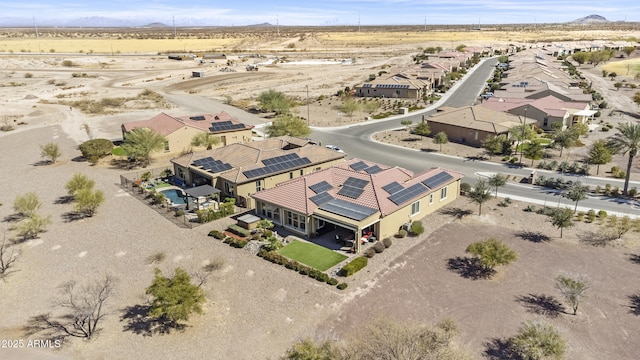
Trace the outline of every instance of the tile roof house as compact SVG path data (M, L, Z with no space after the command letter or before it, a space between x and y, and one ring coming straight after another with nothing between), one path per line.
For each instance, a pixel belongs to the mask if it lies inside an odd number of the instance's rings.
M350 159L334 166L281 183L271 188L250 195L256 200L256 213L294 232L311 237L329 223L353 232L355 238L359 238L365 232L370 232L379 239L394 235L404 224L417 220L439 209L459 197L459 183L463 175L457 172L441 168L432 168L418 174L397 166L391 167L357 159Z
M222 197L234 197L237 205L249 208L254 206L251 200L250 195L258 191L274 187L278 183L305 175L312 172L321 170L343 161L346 155L321 146L312 144L305 140L288 136L282 136L249 143L235 143L224 147L187 154L171 160L177 182L184 186L196 186L208 184L217 188L222 191Z
M219 137L222 143L218 146L223 146L235 143L246 143L252 141L252 132L253 126L244 124L236 120L229 114L225 112L214 114L208 114L193 116L187 116L177 117L162 113L155 116L150 119L125 123L121 127L124 139L126 134L136 128L149 128L165 136L166 140L164 152L171 154L179 154L193 150L191 143L193 136L200 133L209 133Z
M513 127L525 123L522 117L505 112L478 105L458 108L439 108L441 110L431 116L426 120L433 135L442 131L447 134L448 140L478 147L482 146L482 142L489 136L496 136L502 134L506 134L509 138L509 130ZM532 123L535 121L531 120L526 123Z
M538 99L527 99L501 98L494 96L481 104L481 106L494 110L507 112L514 115L525 116L529 119L534 119L537 126L545 130L552 130L555 123L560 123L562 128L569 127L577 123L586 123L592 120L596 112L590 109L589 103L564 101L553 96L548 96Z

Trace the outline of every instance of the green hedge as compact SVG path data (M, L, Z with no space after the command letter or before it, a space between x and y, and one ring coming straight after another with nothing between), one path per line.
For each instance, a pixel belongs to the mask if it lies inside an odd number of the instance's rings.
M228 226L228 230L233 233L239 236L246 237L250 236L251 232L250 231L239 226L235 224Z
M208 236L210 236L220 240L224 239L226 236L224 233L217 230L211 230L208 234Z
M350 262L342 268L342 271L345 276L349 276L354 274L363 268L367 266L369 260L365 257L358 257Z
M233 247L240 248L242 248L246 246L248 242L247 240L241 239L237 239L232 237L228 237L224 239L223 242L228 244Z
M320 282L324 282L330 285L334 286L338 284L338 280L334 278L330 278L329 275L321 271L300 263L294 260L290 260L286 257L274 251L268 251L264 249L260 249L257 255L273 263L284 266L288 269L295 271L302 275L315 279Z

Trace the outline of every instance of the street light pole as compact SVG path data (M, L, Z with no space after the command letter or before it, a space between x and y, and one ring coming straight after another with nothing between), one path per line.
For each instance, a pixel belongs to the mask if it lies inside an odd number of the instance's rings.
M525 136L526 124L528 105L524 108L524 122L522 128L522 135L520 147L521 147L520 158L520 159L519 163L522 164L522 160L524 145Z

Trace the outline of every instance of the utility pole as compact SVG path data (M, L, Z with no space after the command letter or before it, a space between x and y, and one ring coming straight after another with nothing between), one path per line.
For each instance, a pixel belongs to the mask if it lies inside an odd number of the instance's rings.
M310 116L309 99L309 87L310 86L306 85L306 96L307 114L307 123L308 127L310 123Z
M36 38L39 39L39 33L35 20L35 16L32 15L33 19L34 26L36 34Z

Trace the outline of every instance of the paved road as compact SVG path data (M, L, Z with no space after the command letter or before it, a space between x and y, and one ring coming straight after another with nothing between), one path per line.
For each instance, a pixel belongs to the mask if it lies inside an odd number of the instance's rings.
M325 144L333 144L345 150L351 156L393 166L397 165L416 172L432 167L445 167L463 173L466 177L462 180L473 184L480 174L500 173L522 177L530 176L532 169L515 167L502 164L471 160L435 153L428 153L382 143L378 143L372 140L372 134L402 127L400 120L409 119L416 123L433 112L437 107L446 106L458 107L471 105L481 92L492 72L498 59L488 59L479 64L451 89L438 103L426 109L408 115L396 116L383 120L334 128L313 128L312 138ZM195 95L170 93L165 95L169 101L191 109L195 112L214 112L223 110L249 124L257 125L264 122L263 118L209 98ZM569 200L558 196L556 192L534 186L511 183L500 190L500 195L532 203L553 205L562 204L571 205ZM591 198L580 203L580 209L602 209L612 213L625 213L640 218L640 204L633 204L617 199ZM599 185L603 187L607 183L622 188L623 182L619 180L590 177L578 177L538 170L538 174L579 180L592 186ZM640 183L635 183L631 186L640 187Z

